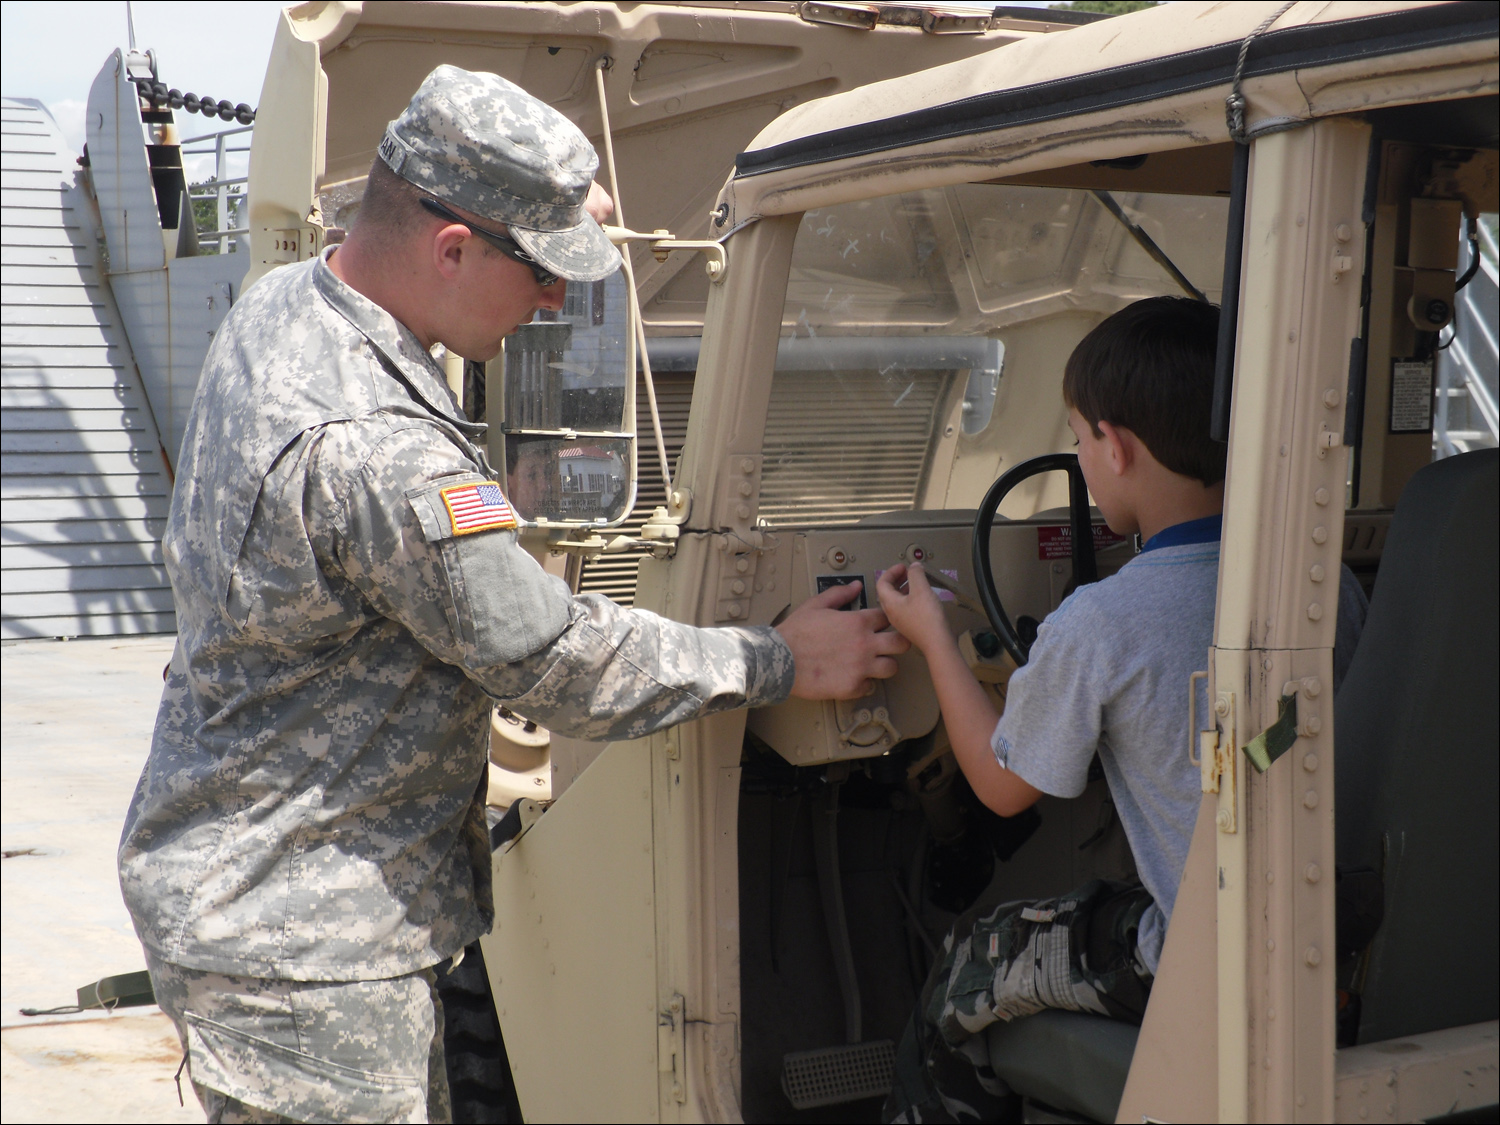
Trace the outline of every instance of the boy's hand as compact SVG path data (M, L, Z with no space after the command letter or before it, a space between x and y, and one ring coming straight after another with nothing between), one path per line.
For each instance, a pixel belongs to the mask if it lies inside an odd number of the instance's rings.
M909 566L898 564L882 574L877 583L877 593L882 607L893 626L925 653L938 646L955 644L942 606L927 579L923 568L918 564Z
M801 604L776 627L791 648L794 658L795 676L791 695L812 700L860 698L870 690L872 679L890 678L898 670L894 658L911 647L905 636L887 630L889 623L885 613L878 609L844 611L838 608L858 597L860 582L834 586Z

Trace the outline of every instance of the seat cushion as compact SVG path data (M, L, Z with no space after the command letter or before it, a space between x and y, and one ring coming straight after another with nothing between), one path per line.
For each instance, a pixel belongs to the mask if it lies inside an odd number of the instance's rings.
M1423 467L1407 483L1390 527L1364 632L1335 704L1337 864L1382 873L1385 917L1369 949L1357 1041L1366 1044L1492 1020L1500 1013L1500 978L1494 937L1500 928L1500 821L1496 821L1500 790L1500 713L1495 686L1500 677L1500 591L1496 580L1500 541L1495 512L1500 505L1500 454L1492 449L1455 456Z
M1140 1028L1096 1015L1050 1009L1025 1018L992 1026L987 1032L987 1047L993 1069L1015 1092L1099 1122L1112 1122L1119 1107Z

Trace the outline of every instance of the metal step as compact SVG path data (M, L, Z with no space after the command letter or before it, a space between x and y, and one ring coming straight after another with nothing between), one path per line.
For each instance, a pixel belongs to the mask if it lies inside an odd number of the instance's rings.
M841 1104L888 1094L891 1088L894 1070L894 1043L888 1039L850 1045L787 1053L783 1059L782 1089L797 1110Z

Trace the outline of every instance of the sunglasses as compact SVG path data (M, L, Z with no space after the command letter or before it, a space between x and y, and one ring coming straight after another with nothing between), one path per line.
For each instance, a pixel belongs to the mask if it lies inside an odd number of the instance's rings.
M508 236L483 229L434 198L424 196L420 202L427 211L443 219L466 227L476 236L487 242L508 258L527 266L532 272L539 286L544 288L553 285L559 280L559 276L540 263L528 253L514 240Z

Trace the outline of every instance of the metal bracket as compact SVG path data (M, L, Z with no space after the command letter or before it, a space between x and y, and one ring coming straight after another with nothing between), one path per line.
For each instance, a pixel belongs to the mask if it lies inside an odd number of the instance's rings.
M492 847L497 833L501 839L500 850L501 854L509 852L540 819L553 802L551 800L539 801L528 798L520 798L510 809L491 833Z
M1204 670L1191 672L1189 679L1189 715L1188 756L1191 763L1200 767L1205 759L1201 749L1195 757L1195 744L1200 743L1196 712L1196 686L1199 679L1207 680L1208 672ZM1209 789L1206 772L1203 784L1203 792L1217 792L1217 784L1213 789Z
M607 541L599 534L589 534L581 539L572 538L570 534L566 532L559 536L547 539L547 551L559 554L577 554L586 560L590 560L609 550L613 545L613 541ZM616 547L615 550L624 550L631 544L627 543L625 547ZM620 535L616 540L629 538Z
M693 501L693 494L691 489L675 483L668 499L666 515L668 521L680 525L685 524L691 513ZM655 516L653 512L653 519L647 523L655 523Z
M1235 694L1231 692L1219 692L1214 704L1218 730L1205 733L1212 736L1213 766L1209 766L1209 743L1206 737L1201 748L1205 774L1211 769L1215 777L1219 808L1216 815L1216 823L1221 833L1234 835L1238 830L1238 788L1239 768L1235 720L1236 702Z
M1200 769L1201 789L1203 793L1218 793L1220 789L1220 778L1217 755L1220 738L1218 730L1198 731L1198 757L1196 763Z
M260 228L261 236L267 240L260 249L265 261L270 264L292 263L316 257L317 241L314 227L308 226L292 228Z
M671 1092L674 1100L681 1105L686 1102L685 1077L685 1001L681 995L673 993L667 1010L659 1013L658 1022L658 1064L659 1074L672 1074Z
M633 231L623 227L605 226L604 231L614 244L621 245L634 241L647 243L657 261L664 263L672 251L695 251L706 255L705 269L711 283L717 284L723 281L727 272L727 252L720 242L712 240L691 240L679 239L668 230L658 229L649 233Z
M646 550L656 559L667 559L675 554L681 525L667 517L665 507L657 506L652 515L643 527L639 538L620 534L609 540L600 553L613 554L635 549Z
M657 559L669 558L675 554L683 520L670 515L666 507L657 506L642 527L639 539L629 541L628 546L638 547L647 550ZM621 536L611 541L606 551L611 552L628 548L620 545L626 537Z

